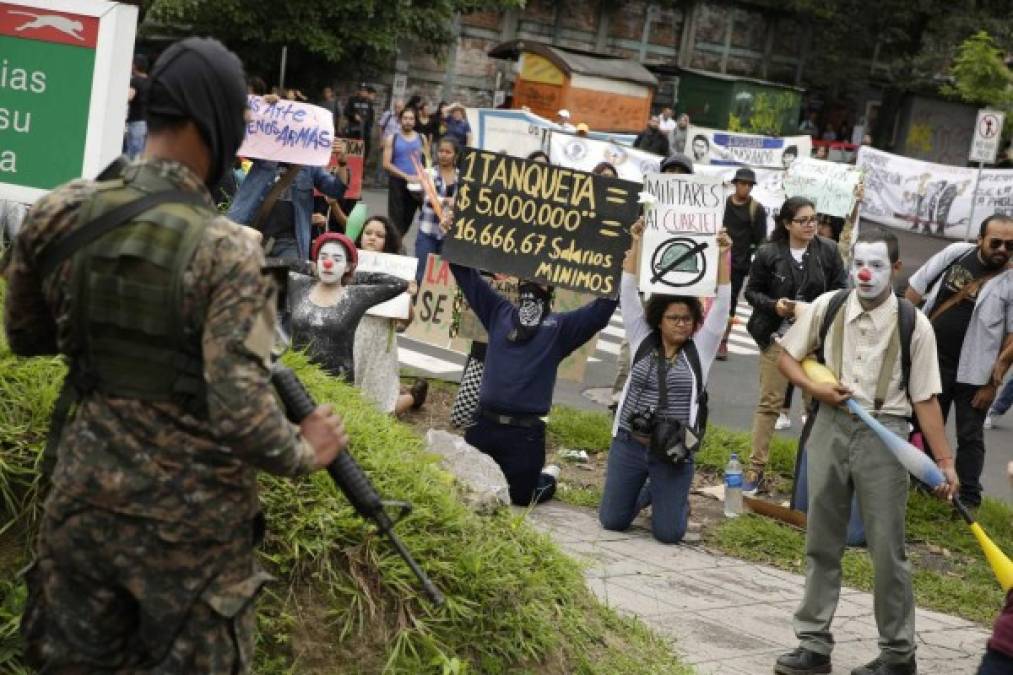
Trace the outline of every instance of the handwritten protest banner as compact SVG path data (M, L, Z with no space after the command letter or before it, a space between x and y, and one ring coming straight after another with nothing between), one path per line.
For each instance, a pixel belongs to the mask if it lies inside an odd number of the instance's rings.
M381 273L408 281L414 280L417 267L417 258L359 249L356 272ZM373 306L366 313L372 315L400 319L407 319L410 315L411 298L407 293L403 293L394 298Z
M689 125L687 132L686 152L696 164L716 164L785 169L799 157L809 157L811 153L812 140L808 135L784 137L774 137L724 131Z
M856 187L861 180L862 174L861 169L845 164L810 158L796 160L787 171L783 183L784 192L788 197L799 196L808 198L815 204L817 213L840 217L848 216L854 207Z
M488 335L477 316L471 309L462 294L459 290L455 303L455 321L458 327L457 337L484 342L488 342ZM597 338L588 341L562 361L558 370L558 376L569 381L582 382L588 361L595 351ZM568 312L579 308L594 300L594 296L558 288L553 290L552 305L552 312ZM504 279L494 279L488 280L493 289L512 303L517 303L519 280L515 277L508 277Z
M645 177L644 191L653 196L656 202L645 211L645 228L640 256L639 285L641 292L652 293L703 296L713 296L716 289L718 254L716 236L722 225L725 200L721 177L697 175L651 174Z
M245 138L237 154L241 157L260 159L312 166L326 166L331 158L334 135L333 113L321 107L281 99L271 106L260 96L248 96L248 103L251 116L246 126Z
M467 352L467 341L457 338L454 305L457 289L457 284L450 271L450 263L431 253L428 258L425 272L418 293L415 309L415 315L405 334L409 338L438 347L463 353Z
M597 176L574 170L466 148L460 162L460 185L455 204L455 223L444 242L443 255L447 259L467 266L509 274L604 297L616 297L623 255L629 244L628 226L640 215L637 197L640 186L631 182Z
M344 195L344 199L360 199L364 173L364 143L363 139L335 138L329 168L337 167L338 161L338 153L343 150L345 160L350 173L350 182Z
M614 142L551 132L549 142L549 153L552 164L591 172L601 162L606 161L615 166L620 179L641 183L645 174L659 171L663 157Z

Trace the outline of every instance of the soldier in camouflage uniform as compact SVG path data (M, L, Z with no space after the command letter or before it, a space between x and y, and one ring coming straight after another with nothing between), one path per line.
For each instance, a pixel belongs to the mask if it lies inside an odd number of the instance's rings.
M36 202L18 235L9 269L5 323L12 351L25 356L60 353L68 357L75 410L62 431L34 563L28 574L29 597L22 625L28 663L44 672L244 673L250 670L254 641L254 596L269 577L256 566L254 550L259 513L255 471L298 477L330 463L347 442L340 419L324 405L297 428L286 421L269 383L269 353L273 340L276 288L262 273L263 256L254 239L213 210L208 189L229 169L244 132L245 80L239 59L214 40L190 38L168 48L152 71L147 154L109 181L74 181ZM53 264L53 250L124 203L169 190L174 196L81 245Z

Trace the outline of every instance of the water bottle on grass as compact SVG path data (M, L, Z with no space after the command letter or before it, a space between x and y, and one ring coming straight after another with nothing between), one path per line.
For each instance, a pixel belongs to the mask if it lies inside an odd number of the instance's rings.
M742 494L743 476L742 467L738 458L737 453L732 453L724 473L725 487L724 515L729 518L738 517L742 512Z

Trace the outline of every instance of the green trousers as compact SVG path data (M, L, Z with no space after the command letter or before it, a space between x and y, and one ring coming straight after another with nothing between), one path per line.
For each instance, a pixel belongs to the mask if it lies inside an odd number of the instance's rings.
M879 634L880 657L887 662L907 661L915 655L914 628L915 611L909 563L905 552L905 519L909 480L907 471L867 426L844 410L823 405L819 410L810 438L808 450L808 478L810 498L806 534L806 584L804 598L794 617L794 629L802 647L829 656L834 645L831 624L839 598L841 582L841 566L853 493L857 496L874 572L874 612ZM889 430L906 437L909 427L905 418L883 415L878 418Z

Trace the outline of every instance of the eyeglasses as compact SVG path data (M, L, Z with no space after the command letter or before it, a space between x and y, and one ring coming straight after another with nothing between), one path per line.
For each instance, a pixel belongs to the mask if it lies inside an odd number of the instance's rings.
M988 242L989 249L998 250L1004 247L1007 252L1013 252L1013 240L1004 240L997 238L991 238Z
M794 224L801 225L811 224L815 224L819 221L816 216L809 216L811 217L794 218L790 221Z
M691 325L693 322L693 317L689 315L676 315L674 316L664 316L664 319L669 322L678 325Z

